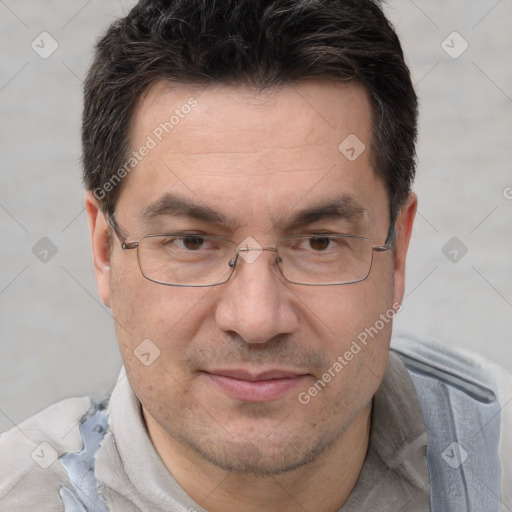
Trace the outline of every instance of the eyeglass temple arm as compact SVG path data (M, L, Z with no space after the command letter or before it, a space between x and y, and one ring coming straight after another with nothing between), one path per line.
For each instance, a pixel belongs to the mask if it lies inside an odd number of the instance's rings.
M396 230L395 223L392 222L389 227L387 236L385 242L383 246L374 246L373 249L379 252L381 252L389 250L391 245L394 244L396 237Z
M115 214L114 212L110 214L106 213L108 214L108 220L109 224L113 229L121 244L123 249L129 249L131 244L127 244L126 241L128 237L122 230L118 225L115 219ZM137 245L135 242L135 246Z

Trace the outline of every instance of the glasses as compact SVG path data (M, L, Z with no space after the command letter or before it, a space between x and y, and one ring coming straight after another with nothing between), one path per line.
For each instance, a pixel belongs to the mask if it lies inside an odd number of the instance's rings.
M294 284L316 286L349 284L364 281L370 273L374 252L390 251L395 235L394 223L390 225L385 243L381 246L372 245L371 238L346 234L313 234L284 237L278 241L274 247L252 247L237 245L234 241L218 236L194 234L152 234L144 236L133 242L128 242L112 214L109 218L109 222L120 242L123 250L137 249L137 258L142 275L148 280L163 285L183 287L210 287L226 283L233 274L240 257L249 262L253 261L259 254L248 255L252 251L270 251L276 254L275 262L285 280Z

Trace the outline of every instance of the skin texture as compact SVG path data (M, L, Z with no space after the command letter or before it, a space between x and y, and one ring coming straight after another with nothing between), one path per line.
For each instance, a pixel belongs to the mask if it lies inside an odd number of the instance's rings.
M416 196L411 193L398 218L396 250L374 254L370 275L364 282L339 286L302 286L286 282L277 269L273 252L263 252L251 263L240 261L231 279L223 285L205 288L178 288L151 283L140 274L135 251L123 251L115 236L109 253L106 220L91 192L86 197L98 289L105 304L112 308L120 350L132 388L140 400L149 434L163 462L190 496L210 512L313 510L335 512L343 505L357 481L367 451L371 416L371 400L386 369L392 323L388 323L306 406L298 401L298 394L309 389L349 348L353 340L403 297L405 259L416 208ZM132 149L140 148L155 129L192 97L198 104L148 153L125 180L116 209L116 220L132 241L146 234L182 229L227 237L240 244L249 235L264 247L273 246L282 236L323 231L339 231L372 237L373 245L383 245L389 225L389 205L384 183L372 170L370 154L371 108L364 90L358 86L315 80L260 93L241 86L189 87L157 83L144 95L132 123ZM242 369L255 374L277 368L302 375L292 389L277 399L257 402L232 398L208 376L220 369ZM297 230L286 227L286 220L300 210L330 200L341 193L349 195L366 210L356 226L340 220L324 219ZM168 191L222 214L229 223L215 224L184 217L160 217L149 224L142 221L138 212ZM368 149L351 162L337 148L349 134L356 134ZM143 339L150 339L161 354L147 367L133 353Z

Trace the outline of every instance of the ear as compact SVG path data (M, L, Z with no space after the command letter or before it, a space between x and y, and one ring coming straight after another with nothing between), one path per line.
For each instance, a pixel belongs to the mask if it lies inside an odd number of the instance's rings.
M95 277L97 284L99 293L105 305L111 308L110 297L110 255L108 246L109 228L104 215L100 208L99 203L91 191L87 191L85 195L85 204L90 232L92 247Z
M410 192L406 201L399 213L396 224L396 229L397 233L396 238L395 261L394 270L394 302L401 304L403 299L405 286L405 270L406 258L412 231L413 224L417 209L417 197L415 193Z

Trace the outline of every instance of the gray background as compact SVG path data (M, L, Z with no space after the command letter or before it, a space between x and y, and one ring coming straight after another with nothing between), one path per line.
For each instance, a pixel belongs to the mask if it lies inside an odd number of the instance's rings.
M91 61L94 42L109 24L133 3L128 1L0 0L0 43L3 50L0 67L0 237L0 321L2 337L0 348L0 432L58 399L69 396L91 394L99 397L111 390L121 365L109 310L102 305L94 282L80 174L80 125L82 80ZM418 177L414 188L421 200L410 252L404 308L396 320L396 330L437 338L444 342L476 351L512 370L512 200L511 143L512 99L512 0L390 0L386 8L400 35L421 103ZM57 50L44 60L30 47L33 40L41 53L52 48L45 31L59 44ZM465 43L458 35L447 37L455 30L470 45L463 54L453 59L444 49L458 55ZM45 263L33 253L50 249Z

